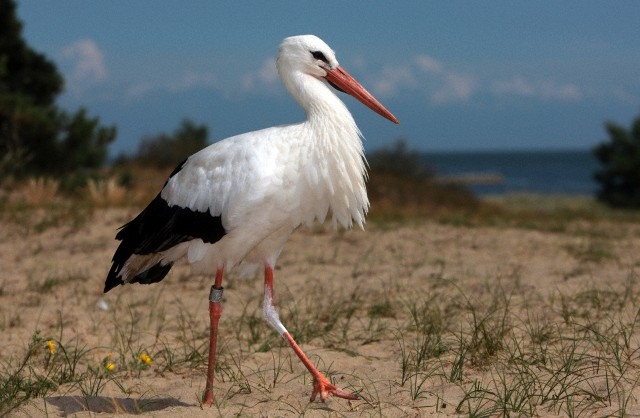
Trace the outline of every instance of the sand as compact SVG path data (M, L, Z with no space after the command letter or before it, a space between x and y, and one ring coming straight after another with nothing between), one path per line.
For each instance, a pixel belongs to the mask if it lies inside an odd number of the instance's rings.
M282 340L261 319L262 282L259 274L245 278L226 276L219 356L221 366L214 385L215 406L202 408L198 399L204 387L208 325L207 300L211 277L190 276L187 266L177 266L161 284L121 286L106 294L101 293L116 243L115 230L137 213L134 209L99 209L79 227L67 222L41 230L6 221L0 224L0 322L3 338L3 362L21 357L34 332L62 343L66 349L89 348L78 369L85 372L89 361L98 369L105 358L115 363L114 375L122 387L109 380L95 397L77 385L65 385L12 411L10 416L99 416L139 414L157 417L244 416L453 416L465 390L476 380L486 382L497 376L491 366L466 365L461 381L452 383L434 372L413 397L409 381L402 384L402 341L410 348L414 340L411 328L411 306L435 306L443 315L446 327L445 342L454 348L456 331L468 328L469 314L448 314L448 310L471 302L488 307L499 293L507 296L514 319L532 314L548 325L561 320L561 299L591 289L622 290L636 274L640 258L640 225L574 222L560 232L502 226L470 227L440 224L427 220L399 223L369 224L366 231L335 232L320 227L296 231L284 249L275 274L276 297L285 326L302 336L302 349L340 386L360 392L365 400L353 401L331 398L325 403L309 401L311 390L309 375ZM591 416L603 416L616 412L621 400L613 399L578 409ZM638 387L628 386L626 412L640 416ZM142 350L154 357L150 367L132 366ZM447 373L456 356L444 354L436 363ZM566 410L550 410L543 406L536 408L537 415L566 415ZM630 361L630 373L638 372L638 352ZM204 357L184 361L190 348ZM638 345L637 330L630 338Z

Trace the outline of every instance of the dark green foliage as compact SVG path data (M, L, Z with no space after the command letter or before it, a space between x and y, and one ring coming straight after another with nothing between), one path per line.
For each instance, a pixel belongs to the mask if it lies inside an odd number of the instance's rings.
M402 139L398 139L392 148L384 148L367 155L370 169L370 177L367 184L368 196L373 203L371 215L381 218L392 218L418 216L431 216L437 213L451 209L469 211L478 210L480 203L471 190L462 186L440 182L435 177L435 172L426 165L418 151L412 150L407 150L406 142Z
M61 156L67 160L66 165L66 170L75 170L87 167L101 167L107 156L107 145L114 140L116 136L116 127L104 127L99 125L99 118L92 118L88 117L84 108L82 108L72 115L69 115L63 112L59 120L58 130L61 134L60 146Z
M0 0L0 95L0 175L64 175L79 169L99 168L106 159L108 144L115 139L116 133L115 127L100 127L98 118L89 118L83 108L71 115L57 108L54 103L56 96L62 92L63 80L53 63L27 45L22 36L22 24L17 20L14 0Z
M38 124L27 124L24 128L23 143L30 152L28 160L23 162L23 169L30 173L40 175L63 175L81 170L101 167L107 156L107 145L116 138L116 127L104 127L99 125L99 119L87 116L85 108L81 108L73 114L62 111L58 111L49 118L45 118ZM39 131L30 132L27 130L40 128Z
M640 208L640 117L637 117L629 130L617 124L610 122L605 125L610 138L609 142L604 142L595 147L593 151L603 167L595 173L594 178L601 185L597 196L599 200L613 207L635 209Z
M169 168L174 167L181 163L187 157L208 145L208 128L204 125L197 125L189 119L184 119L179 127L170 135L163 133L154 136L150 136L143 139L140 144L135 159L145 165L153 166L159 168Z
M45 396L57 389L59 385L73 381L75 377L66 372L58 374L58 364L54 361L56 356L48 353L42 355L46 350L45 339L36 332L32 337L24 355L17 364L3 361L0 365L0 417L18 408L31 399Z
M54 64L43 55L30 48L21 37L22 23L16 19L16 8L13 0L0 0L0 45L0 93L5 100L7 96L15 95L18 101L28 101L31 106L47 106L52 105L56 96L63 90L63 79L56 69Z
M401 138L397 140L392 148L381 148L366 156L372 173L389 174L408 179L424 179L433 177L434 173L430 168L425 165L417 151L409 151L405 140Z

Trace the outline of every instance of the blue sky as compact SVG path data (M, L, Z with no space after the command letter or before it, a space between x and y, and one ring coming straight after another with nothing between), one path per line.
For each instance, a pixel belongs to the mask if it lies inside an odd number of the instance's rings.
M627 125L640 113L640 3L636 0L600 1L410 1L400 2L378 1L356 2L249 1L227 2L199 1L150 1L18 0L18 16L23 22L26 42L53 60L66 79L66 89L58 104L72 111L83 105L104 123L118 125L118 138L111 148L112 154L135 151L141 137L174 130L185 116L209 127L212 141L251 130L298 121L305 116L283 89L275 73L274 56L278 45L285 36L312 33L324 39L336 52L340 63L400 119L401 125L392 124L349 97L342 94L366 138L365 147L369 150L392 144L398 136L406 139L411 147L425 151L519 149L586 149L607 138L602 125L608 119Z

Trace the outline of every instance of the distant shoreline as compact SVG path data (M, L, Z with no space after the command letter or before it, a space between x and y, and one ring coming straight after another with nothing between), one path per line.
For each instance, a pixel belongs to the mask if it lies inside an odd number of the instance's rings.
M446 184L453 184L466 186L485 185L495 185L504 184L505 180L504 176L498 173L462 173L462 174L438 176L434 177L436 182Z
M600 164L590 150L555 150L521 151L453 152L421 153L421 158L425 165L432 169L438 182L458 184L470 188L477 196L522 193L574 195L595 195L599 187L593 176Z

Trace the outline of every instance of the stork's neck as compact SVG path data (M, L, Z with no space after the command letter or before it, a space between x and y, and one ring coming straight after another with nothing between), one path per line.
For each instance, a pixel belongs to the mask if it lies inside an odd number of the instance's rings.
M353 222L362 227L368 207L368 202L365 185L366 169L363 146L359 129L344 103L319 79L303 74L297 78L285 78L285 85L295 99L304 109L308 118L300 125L308 134L300 136L299 141L310 141L303 145L306 156L300 158L300 175L311 191L304 196L314 196L318 197L314 204L313 214L322 221L330 207L334 225L338 223L349 228Z
M351 114L344 103L334 94L324 82L307 74L298 73L291 77L287 77L286 88L304 110L307 116L306 124L314 131L314 141L339 141L354 142L361 147L360 132Z

